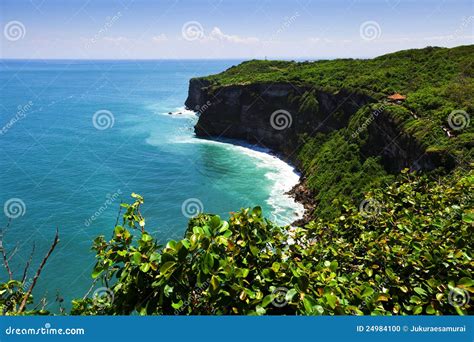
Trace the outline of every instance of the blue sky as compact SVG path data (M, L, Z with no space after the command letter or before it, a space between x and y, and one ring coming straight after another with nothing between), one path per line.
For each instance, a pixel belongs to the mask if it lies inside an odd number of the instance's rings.
M2 30L0 56L6 58L130 59L187 58L301 58L368 57L408 48L416 48L431 45L448 47L473 43L474 2L470 0L447 1L359 0L348 1L328 0L321 1L295 0L291 1L245 0L162 1L142 0L2 0L0 6L0 21Z

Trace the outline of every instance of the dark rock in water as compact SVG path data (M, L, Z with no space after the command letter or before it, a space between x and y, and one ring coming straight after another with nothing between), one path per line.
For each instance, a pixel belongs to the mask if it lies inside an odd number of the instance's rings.
M182 114L182 112L178 112L177 114Z
M170 115L174 114L172 112L168 112L169 116Z

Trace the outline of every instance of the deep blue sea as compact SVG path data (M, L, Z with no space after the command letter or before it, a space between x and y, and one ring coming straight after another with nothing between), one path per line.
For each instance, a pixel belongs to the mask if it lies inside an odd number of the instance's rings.
M292 167L267 153L236 144L194 138L193 127L197 119L195 114L183 108L190 78L223 71L238 61L25 61L0 61L0 203L3 208L1 225L4 229L9 217L13 217L10 228L3 230L3 242L16 278L20 278L33 244L36 248L29 278L48 249L57 227L60 232L60 242L44 269L35 291L36 298L46 296L49 308L57 309L54 299L58 293L65 299L65 307L73 297L82 297L90 287L95 254L90 250L93 238L102 234L110 238L116 219L120 201L130 201L132 191L140 194L146 199L142 212L146 219L146 229L162 242L182 237L189 217L201 210L218 214L224 217L241 208L261 205L267 217L283 224L291 222L302 213L302 207L284 194L299 179ZM2 266L0 276L4 280L7 274Z

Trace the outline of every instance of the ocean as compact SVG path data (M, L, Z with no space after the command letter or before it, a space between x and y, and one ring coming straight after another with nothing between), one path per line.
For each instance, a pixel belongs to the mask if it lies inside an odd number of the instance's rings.
M45 297L48 301L46 308L57 312L56 296L64 298L63 306L68 307L71 299L84 296L91 284L91 271L95 261L91 247L93 239L99 235L111 236L121 201L131 201L130 194L136 192L146 199L141 213L146 217L146 229L162 243L182 237L190 217L200 211L218 214L225 218L242 208L260 205L266 217L280 224L288 224L302 216L303 207L285 194L300 178L294 168L264 150L236 141L215 141L196 138L192 129L197 120L196 114L184 109L189 79L222 71L240 62L228 60L182 60L124 61L0 60L0 203L3 208L2 222L3 246L7 251L15 278L20 278L34 243L35 251L28 278L30 280L53 240L56 228L60 233L60 242L47 264L35 289L35 298ZM0 280L7 280L7 272L1 267ZM5 230L10 217L11 225Z

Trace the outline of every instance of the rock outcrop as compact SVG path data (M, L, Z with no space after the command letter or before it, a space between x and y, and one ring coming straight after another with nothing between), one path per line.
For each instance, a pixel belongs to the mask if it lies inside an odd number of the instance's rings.
M334 93L307 87L297 87L289 83L254 83L245 85L213 86L207 79L195 78L190 81L188 97L185 103L186 107L199 113L199 118L195 128L196 135L202 137L224 137L241 139L270 148L279 153L297 166L300 164L296 156L303 134L313 135L318 132L330 132L346 126L350 118L363 106L377 101L368 95L352 92L343 89ZM415 139L401 131L397 123L393 121L387 113L383 113L374 119L368 127L369 138L361 149L365 157L372 156L381 156L382 163L388 172L395 173L404 168L415 170L431 170L441 165L452 166L452 161L440 154L426 152ZM317 101L317 109L302 109L301 100L307 94L311 94Z
M209 83L199 79L192 79L190 83L189 94L185 104L191 110L202 107L204 103L210 103L205 111L201 111L195 130L197 136L208 137L225 137L241 139L273 149L294 161L294 155L297 149L298 137L302 134L313 134L319 131L328 132L345 126L349 118L363 105L373 101L370 97L358 94L351 94L343 90L335 94L322 91L315 91L310 88L296 87L288 83L259 83L247 85L236 85L214 88ZM313 92L319 105L318 112L301 111L299 101L291 100L302 96L308 92Z

